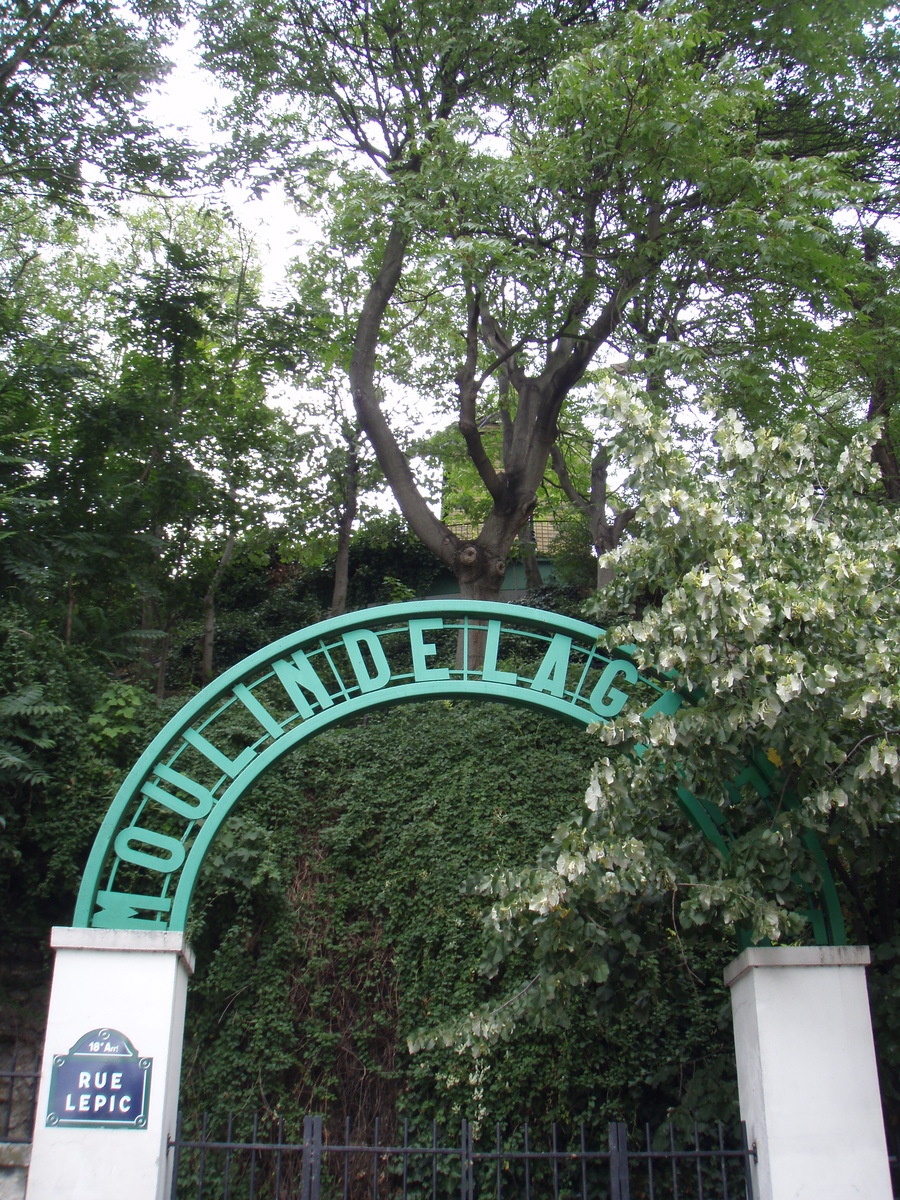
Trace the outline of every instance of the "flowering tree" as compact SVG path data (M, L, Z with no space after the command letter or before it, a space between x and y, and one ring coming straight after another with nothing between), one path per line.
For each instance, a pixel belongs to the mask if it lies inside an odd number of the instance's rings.
M620 390L607 398L621 429L615 447L632 469L626 486L637 502L636 534L609 556L616 566L615 582L594 601L598 620L617 612L608 643L628 647L641 670L669 673L687 699L675 716L622 716L597 730L599 755L583 806L557 833L536 864L518 870L502 869L478 886L490 900L486 973L501 975L513 998L469 1015L468 1038L498 1037L520 1016L562 1011L558 998L573 986L614 985L655 938L676 938L682 949L698 927L740 925L745 941L808 940L804 893L818 885L822 864L809 848L821 845L839 882L851 940L891 940L894 923L872 925L884 871L895 873L883 839L900 817L899 539L895 514L885 503L871 449L878 430L865 430L841 445L803 424L781 432L751 431L729 410L694 449L674 437L670 423L641 400ZM686 789L702 802L720 836L711 841L686 821L676 798ZM525 945L533 950L533 976L519 981L503 976L509 954ZM747 771L755 756L766 772Z

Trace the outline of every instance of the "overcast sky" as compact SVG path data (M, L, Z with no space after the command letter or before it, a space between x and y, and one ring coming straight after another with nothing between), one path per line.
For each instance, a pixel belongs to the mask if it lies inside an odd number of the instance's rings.
M227 100L227 94L215 86L210 76L199 67L196 45L196 27L188 24L169 53L176 64L164 84L151 95L147 107L147 116L166 130L179 130L200 148L227 136L215 131L209 114L216 104ZM278 293L286 262L297 254L303 244L315 236L315 227L309 220L299 216L278 189L272 189L261 199L254 199L249 190L232 184L227 186L219 193L241 223L254 237L264 273L264 289L271 297Z

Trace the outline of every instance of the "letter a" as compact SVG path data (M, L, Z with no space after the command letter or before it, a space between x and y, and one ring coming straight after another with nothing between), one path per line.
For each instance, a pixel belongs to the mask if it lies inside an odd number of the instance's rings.
M530 686L532 690L544 692L559 698L564 696L567 673L572 642L571 638L561 634L555 634L550 644Z

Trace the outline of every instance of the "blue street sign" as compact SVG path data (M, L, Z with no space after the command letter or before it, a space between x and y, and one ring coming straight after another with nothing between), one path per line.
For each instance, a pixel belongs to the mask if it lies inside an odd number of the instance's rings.
M87 1126L146 1129L152 1064L152 1059L139 1056L131 1042L119 1032L111 1029L96 1029L84 1035L66 1055L54 1056L46 1125L53 1127Z

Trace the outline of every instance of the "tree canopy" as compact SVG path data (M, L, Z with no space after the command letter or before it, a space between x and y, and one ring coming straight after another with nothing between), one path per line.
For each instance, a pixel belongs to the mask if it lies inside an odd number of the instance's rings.
M465 594L496 598L512 541L533 510L572 395L602 365L634 373L670 404L713 384L742 409L771 417L806 403L798 378L819 340L821 321L847 324L856 280L865 276L865 231L893 199L895 81L872 68L894 61L894 30L878 6L748 5L615 4L454 6L392 3L362 6L303 4L261 11L217 5L200 9L207 62L235 90L233 153L266 165L302 197L325 196L332 218L329 237L350 259L363 263L366 281L349 300L358 318L348 368L356 411L401 509L423 543L456 573ZM386 416L385 394L402 383L418 387L422 406L450 404L490 505L477 538L461 539L434 515ZM493 460L481 433L481 418L496 411L505 430L500 461ZM404 363L394 344L399 331L420 362ZM855 231L838 220L852 206L864 217Z
M164 56L166 41L181 17L178 0L141 0L126 7L101 0L12 0L0 11L0 196L30 194L39 199L66 205L79 204L90 195L108 201L123 187L138 188L144 183L171 184L183 172L185 148L162 137L140 112L148 90L169 66Z

